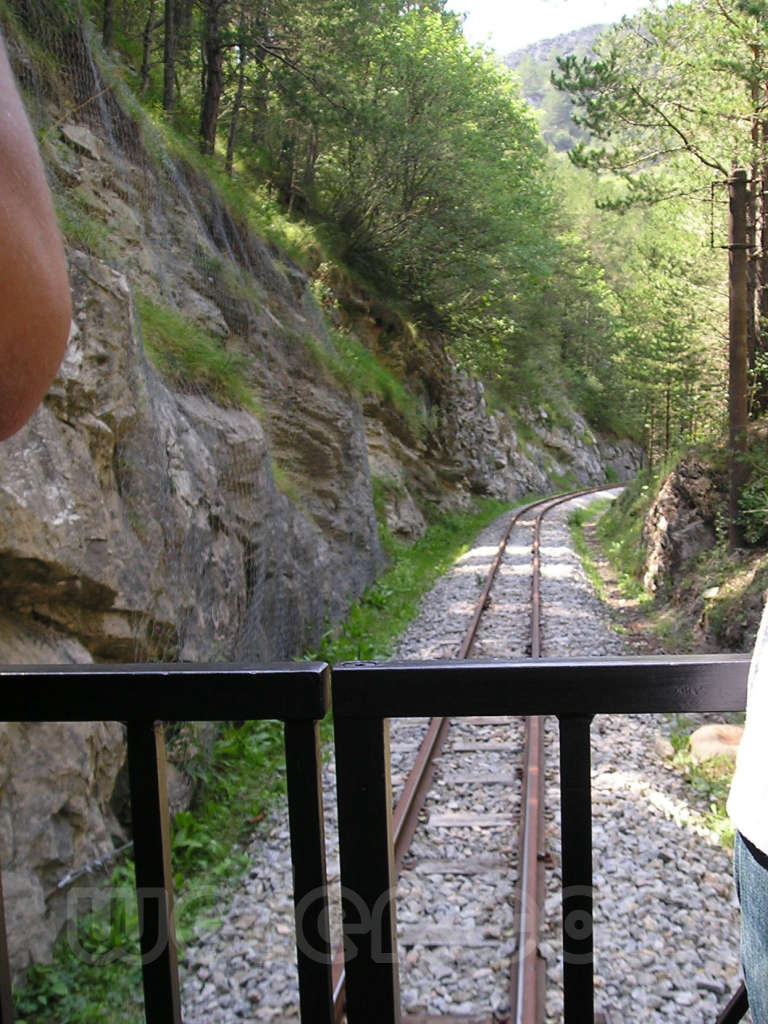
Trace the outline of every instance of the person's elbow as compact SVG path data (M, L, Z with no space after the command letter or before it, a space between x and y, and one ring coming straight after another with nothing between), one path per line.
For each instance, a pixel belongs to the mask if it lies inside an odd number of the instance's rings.
M4 337L0 346L0 440L6 440L24 425L44 398L61 364L70 334L72 317L70 289L64 256L55 245L46 263L45 273L36 281L26 281L34 290L26 303L16 306L17 315L7 318L2 330Z

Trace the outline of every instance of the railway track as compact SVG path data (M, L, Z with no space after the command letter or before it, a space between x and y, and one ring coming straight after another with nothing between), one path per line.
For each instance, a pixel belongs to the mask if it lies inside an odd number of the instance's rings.
M683 778L653 748L670 724L653 716L599 716L592 725L592 828L595 858L595 986L598 1007L610 1009L611 1023L702 1024L713 1021L738 982L738 924L728 855L709 832ZM517 935L518 902L521 723L488 718L453 720L440 754L424 760L431 786L413 787L408 815L402 800L417 750L431 722L401 719L391 721L392 784L401 836L397 918L401 1002L405 1024L455 1020L468 1024L511 1022L519 1008L511 989L516 950L527 946ZM286 807L274 806L247 848L252 867L213 922L185 952L184 1017L187 1024L237 1024L238 1020L287 1023L298 1018L298 994L291 896L291 867L285 853L289 835ZM529 626L533 512L529 507L511 533L490 595L482 593L486 574L498 551L499 522L483 531L467 554L435 585L419 616L402 637L396 660L454 658L477 605L491 605L481 617L470 656L483 659L523 657L532 653ZM570 549L562 512L546 522L542 576L545 657L614 656L626 653L622 639L608 629ZM545 907L539 944L530 943L538 983L546 961L545 1024L558 1024L563 1016L558 742L557 725L547 720L543 735L548 751L544 776L543 839L537 853L552 852L545 874L548 888L530 904ZM330 757L323 769L332 936L340 940L340 885L335 760ZM337 1004L344 981L336 964ZM417 824L409 846L406 834ZM533 1004L541 1003L540 984Z
M474 718L461 720L399 721L391 723L392 788L397 795L393 818L398 887L402 988L408 1024L461 1021L465 1024L513 1021L517 1024L533 1024L544 1019L545 962L539 955L539 909L545 905L544 776L544 723L539 719ZM483 579L477 566L467 566L480 588L463 637L449 656L462 659L474 656L541 657L540 530L546 513L560 504L603 488L580 491L524 506L511 516ZM424 947L432 950L435 998L430 1001L409 990L409 975L418 967ZM335 971L336 1016L343 1021L343 967L339 953ZM433 900L433 889L450 875L453 900ZM501 649L497 650L499 627L484 628L489 619L501 617L509 626ZM490 966L473 967L479 949Z
M610 1012L611 1023L702 1024L714 1020L738 984L738 914L734 905L730 858L704 820L701 801L691 800L690 786L654 746L670 729L665 716L602 716L592 722L592 817L596 938L594 983L597 1006ZM518 903L521 723L488 718L453 720L440 755L429 759L433 782L419 811L422 795L414 790L411 814L397 811L404 837L408 817L418 822L409 847L402 853L397 902L400 990L404 1024L454 1020L467 1024L508 1024L519 1010L511 989L518 948L527 949L517 934ZM298 1018L298 992L292 912L287 807L274 806L247 848L251 869L207 928L205 922L184 956L184 1020L189 1024L235 1024L239 1021L289 1022ZM625 655L623 639L610 630L570 548L563 512L546 522L542 571L544 657ZM394 656L398 661L454 658L481 595L488 568L497 554L499 522L478 536L472 549L436 584ZM546 720L542 850L552 854L545 871L547 888L531 905L545 907L539 941L530 945L538 981L546 963L543 1024L556 1024L563 1019L558 727ZM533 512L528 509L510 537L470 654L482 660L530 655L529 617ZM335 760L331 758L322 766L332 935L340 941L340 883ZM391 721L392 792L399 803L429 720ZM336 967L337 997L344 981Z

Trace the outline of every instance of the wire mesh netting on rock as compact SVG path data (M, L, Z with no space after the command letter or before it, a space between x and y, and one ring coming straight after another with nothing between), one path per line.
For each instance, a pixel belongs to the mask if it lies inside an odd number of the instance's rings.
M45 660L271 660L292 657L313 641L363 588L381 563L360 408L322 372L313 352L333 345L304 273L248 227L254 209L232 209L208 175L215 172L158 117L154 118L141 106L81 12L30 1L4 9L8 46L29 111L36 125L70 259L75 325L65 362L45 406L2 453L0 552L6 569L3 592L9 660ZM37 652L17 635L27 617L33 618Z

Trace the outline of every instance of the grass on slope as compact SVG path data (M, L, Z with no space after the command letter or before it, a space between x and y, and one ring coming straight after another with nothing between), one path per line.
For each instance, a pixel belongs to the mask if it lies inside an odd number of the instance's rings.
M185 391L200 390L225 406L238 407L254 412L259 408L256 398L248 383L246 360L226 350L220 341L170 307L157 304L145 296L136 294L136 306L140 316L142 335L146 351L156 368L171 385Z
M385 534L382 541L390 559L390 567L363 595L352 607L344 623L326 633L319 647L311 656L332 663L351 660L365 660L385 658L391 654L397 638L417 614L420 600L433 584L468 548L475 535L510 507L508 503L493 499L478 501L475 512L449 514L430 526L424 537L409 546Z

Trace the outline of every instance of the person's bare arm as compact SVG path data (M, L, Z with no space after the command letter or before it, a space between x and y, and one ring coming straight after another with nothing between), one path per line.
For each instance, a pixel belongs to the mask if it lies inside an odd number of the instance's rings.
M15 84L3 43L0 37L0 440L7 438L24 424L44 396L61 362L69 335L71 316L70 294L64 250L36 142Z

